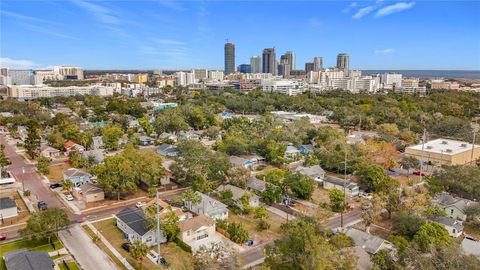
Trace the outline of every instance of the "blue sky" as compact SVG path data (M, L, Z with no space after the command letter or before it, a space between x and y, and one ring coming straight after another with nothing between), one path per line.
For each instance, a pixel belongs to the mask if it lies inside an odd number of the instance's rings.
M276 46L277 58L287 50L296 51L298 70L315 56L323 56L325 66L334 66L338 52L350 53L350 67L362 69L453 69L480 70L480 1L275 1L183 1L165 0L135 1L89 1L81 0L67 1L24 1L2 0L0 4L0 47L1 65L13 68L37 68L65 64L81 66L87 69L150 69L154 68L177 69L199 67L223 69L223 47L226 37L236 45L236 64L247 63L251 55L260 55L263 48Z

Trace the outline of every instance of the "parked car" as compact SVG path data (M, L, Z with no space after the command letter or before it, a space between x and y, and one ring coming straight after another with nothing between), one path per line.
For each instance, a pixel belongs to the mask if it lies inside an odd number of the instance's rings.
M58 188L62 186L61 183L53 183L48 186L52 189L54 189Z
M166 261L166 259L162 257L161 257L159 261L160 263L161 264L167 266L170 264Z
M373 198L372 195L366 192L359 192L359 196L360 198L364 198L369 200Z
M7 238L7 236L3 234L0 234L0 241L6 240Z
M74 199L74 198L71 194L67 194L65 197L66 200L69 201L73 201Z
M396 176L400 176L400 172L399 174L395 169L391 168L388 168L387 174L388 173L390 175Z
M425 176L426 174L425 173L418 170L412 172L414 173L412 174L420 176Z
M46 202L42 201L38 201L37 206L40 210L46 210L48 208Z
M130 252L130 250L131 244L129 243L123 243L121 246L125 251Z
M146 204L143 202L137 202L136 205L137 208L140 208L144 206Z

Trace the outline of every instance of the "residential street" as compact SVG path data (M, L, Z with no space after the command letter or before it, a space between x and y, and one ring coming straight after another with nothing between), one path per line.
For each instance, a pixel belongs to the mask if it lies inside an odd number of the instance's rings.
M80 224L75 224L68 230L64 230L59 232L59 237L62 241L64 245L76 260L79 264L82 269L87 270L96 270L100 269L105 270L115 270L119 269L117 265L109 259L107 255L95 245L89 235L81 228Z
M269 241L255 247L251 249L245 251L241 253L241 256L243 264L243 268L253 267L254 266L263 263L265 259L265 256L263 251L265 247L272 245L273 245L273 241Z
M357 208L349 212L345 213L343 218L344 220L344 226L351 226L361 221L361 210ZM339 215L333 218L328 220L323 223L326 229L333 229L337 228L341 226L341 216Z

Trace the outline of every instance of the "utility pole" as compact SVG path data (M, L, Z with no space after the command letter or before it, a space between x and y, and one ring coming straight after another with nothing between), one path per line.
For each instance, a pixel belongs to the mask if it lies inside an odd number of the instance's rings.
M343 218L343 214L346 204L346 193L347 175L347 152L345 148L344 163L344 181L345 181L343 185L343 192L344 196L342 205L341 214L341 228L343 228L344 223Z
M424 160L423 162L424 154L424 149L426 137L426 128L423 129L422 146L422 152L420 160L420 182L424 181L423 180L423 166Z
M479 131L480 127L477 123L473 123L475 124L472 124L473 136L472 146L471 157L471 163L474 164L474 153L476 138L476 133Z
M160 252L160 218L159 201L159 193L157 189L156 196L156 202L157 220L157 251L158 255L157 260L157 264L160 264L160 257L161 259Z

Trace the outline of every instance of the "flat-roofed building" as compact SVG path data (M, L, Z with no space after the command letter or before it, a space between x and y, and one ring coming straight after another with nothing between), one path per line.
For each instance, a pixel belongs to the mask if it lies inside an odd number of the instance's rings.
M475 145L465 142L446 139L440 139L442 138L426 142L423 146L420 144L412 146L406 148L405 155L427 162L437 165L457 165L468 164L480 158L480 145Z

